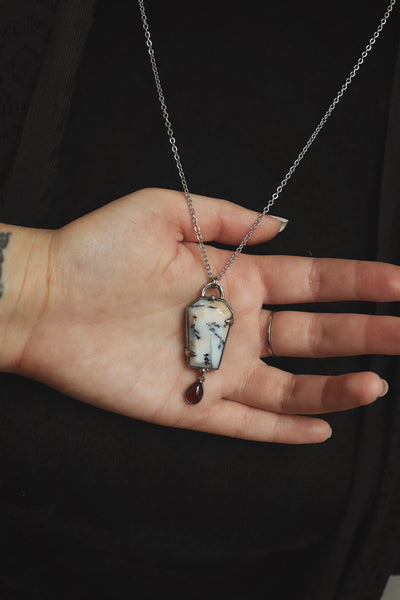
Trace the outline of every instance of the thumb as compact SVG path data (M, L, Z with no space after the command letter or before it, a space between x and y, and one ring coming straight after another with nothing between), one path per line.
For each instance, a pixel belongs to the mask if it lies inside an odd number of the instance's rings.
M238 245L249 231L261 212L251 210L230 201L191 193L190 195L204 242L215 241L225 244ZM162 209L162 204L166 204L165 208L168 213L164 215L170 220L174 220L174 224L179 230L185 241L197 242L197 238L185 195L182 191L153 188L150 190L154 195L158 205L158 210ZM263 218L247 243L251 245L267 241L273 238L286 227L288 220L281 217L272 216L267 214Z

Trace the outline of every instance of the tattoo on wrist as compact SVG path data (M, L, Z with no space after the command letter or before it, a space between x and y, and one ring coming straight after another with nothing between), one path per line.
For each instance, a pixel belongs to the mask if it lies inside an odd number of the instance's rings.
M4 287L2 281L2 264L4 261L4 256L3 251L8 245L11 234L11 232L0 232L0 299L3 295Z

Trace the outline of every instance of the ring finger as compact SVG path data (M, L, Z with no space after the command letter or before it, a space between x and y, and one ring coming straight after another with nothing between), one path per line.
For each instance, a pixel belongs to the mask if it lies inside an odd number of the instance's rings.
M339 356L354 356L368 354L398 355L400 350L400 318L391 316L366 315L355 313L318 313L298 311L283 311L274 312L270 326L270 346L275 356L306 357L317 358ZM268 328L271 311L262 309L261 313L260 326L260 357L266 357L270 356L268 349Z

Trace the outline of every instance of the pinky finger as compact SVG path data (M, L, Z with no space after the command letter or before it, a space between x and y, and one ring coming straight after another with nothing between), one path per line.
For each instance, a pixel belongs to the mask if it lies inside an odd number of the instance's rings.
M331 436L332 431L328 423L323 419L298 415L290 415L266 411L230 400L223 399L197 424L193 428L210 433L248 440L288 444L297 444L320 443L325 441Z

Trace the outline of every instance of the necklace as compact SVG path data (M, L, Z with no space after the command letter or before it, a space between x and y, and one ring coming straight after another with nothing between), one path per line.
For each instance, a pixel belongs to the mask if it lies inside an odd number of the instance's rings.
M206 371L219 369L220 364L230 328L234 321L233 311L224 298L224 292L219 282L247 243L260 223L277 199L347 89L375 43L388 19L397 0L391 0L377 28L321 120L284 177L269 201L218 276L214 276L211 269L181 162L168 112L160 79L143 0L138 1L151 66L165 124L174 157L202 255L210 281L202 289L201 296L194 300L186 309L186 346L185 353L189 367L200 371L198 378L186 391L185 398L189 404L196 404L203 398L203 384ZM207 297L206 293L209 288L217 289L219 293L218 299L214 294Z

